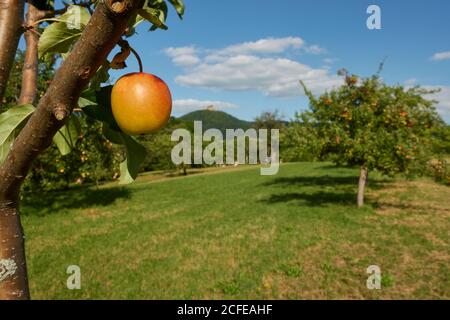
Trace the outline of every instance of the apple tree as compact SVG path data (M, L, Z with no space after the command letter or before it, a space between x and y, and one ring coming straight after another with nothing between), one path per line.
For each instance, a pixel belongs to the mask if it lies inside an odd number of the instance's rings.
M127 156L120 166L121 172L120 183L130 183L137 175L139 167L146 155L145 148L131 136L123 132L117 124L111 110L111 86L102 86L109 78L110 69L124 68L127 57L132 53L137 54L127 43L126 38L135 35L135 28L142 23L149 23L149 30L167 29L166 20L171 5L181 18L184 12L183 0L74 0L57 9L53 0L28 0L25 7L25 0L3 0L0 9L0 95L1 104L20 38L24 36L26 45L24 66L22 71L21 92L16 105L0 115L0 299L29 299L29 293L24 244L24 235L20 219L19 204L21 186L37 156L55 142L62 154L70 152L80 134L79 120L83 117L88 117L102 123L102 134L112 143L124 145L127 151ZM37 97L38 61L57 58L59 66L44 95ZM110 62L107 57L117 45L122 49Z
M344 85L316 97L302 84L310 102L310 109L300 115L302 122L315 130L320 150L321 156L329 156L339 165L356 166L360 169L357 199L358 206L364 206L364 193L369 171L376 170L388 175L394 175L400 173L410 173L421 167L425 167L431 147L430 134L432 128L441 124L442 121L434 109L434 101L425 99L424 94L434 93L417 87L407 89L399 85L390 86L382 82L378 74L368 78L361 79L354 75L349 75L346 70L342 70L338 73L345 78Z

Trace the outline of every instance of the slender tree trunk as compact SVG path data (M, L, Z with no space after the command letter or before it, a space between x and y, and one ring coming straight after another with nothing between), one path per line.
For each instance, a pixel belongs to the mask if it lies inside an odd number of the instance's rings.
M358 188L357 201L357 203L358 207L362 207L364 204L364 199L365 187L367 182L368 174L367 168L363 166L361 166L360 171Z
M19 219L19 211L20 187L28 172L34 159L43 151L50 146L54 135L64 124L76 105L80 94L122 35L132 14L143 5L143 0L100 0L89 22L71 53L61 65L56 74L46 93L39 102L37 108L24 128L17 137L5 161L0 167L0 298L9 299L29 298L22 228Z
M23 67L21 93L18 102L19 105L28 104L33 104L37 94L38 74L38 49L39 35L30 29L25 32L24 36L26 43L26 49ZM28 4L28 8L26 16L26 22L27 26L32 26L37 21L43 17L43 12L37 9L35 5L35 2L30 0Z
M39 10L38 7L43 7L46 1L47 0L28 0L28 8L26 16L26 25L28 28L25 33L26 49L22 74L21 93L18 101L18 105L29 104L33 104L35 101L37 93L38 79L38 67L39 65L38 52L39 34L31 28L36 27L36 22L45 18L51 18L58 14L63 14L66 10L66 8L58 10Z
M0 204L0 299L25 299L29 298L24 247L24 239L19 215L16 209L16 205L11 201L2 201ZM24 6L24 0L0 0L0 106L2 103L10 72L14 61L22 29Z
M22 26L24 9L24 0L0 0L0 106L3 102L3 99L9 76L14 60L22 30Z
M17 203L13 202L3 201L0 204L0 300L16 300L29 299L28 281L24 247L24 237L19 214L18 215Z

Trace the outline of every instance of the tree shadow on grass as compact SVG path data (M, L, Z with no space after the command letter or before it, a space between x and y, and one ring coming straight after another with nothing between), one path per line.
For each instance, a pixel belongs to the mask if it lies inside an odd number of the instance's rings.
M331 204L348 205L356 206L356 198L358 182L358 177L354 176L339 176L322 175L318 176L305 176L283 177L274 179L264 184L266 186L289 188L289 193L279 193L271 195L268 199L262 200L266 203L271 204L296 201L303 205L314 206L323 206ZM377 190L383 187L383 183L387 181L383 179L372 179L369 183L371 189ZM291 192L294 187L297 192Z
M342 168L346 169L350 169L351 168L347 168L339 166L335 164L326 164L322 165L318 167L317 168L317 169L324 170L334 170Z
M265 183L266 186L295 186L304 187L308 186L325 187L335 187L353 189L357 187L359 178L356 176L338 176L323 175L319 176L303 176L285 177L277 178ZM390 181L389 179L380 178L374 179L370 179L370 176L368 182L368 186L372 189L377 190L383 188L383 184Z
M104 188L96 189L92 187L79 187L63 191L45 192L37 194L26 194L23 200L21 208L21 214L27 216L44 216L61 213L63 211L73 209L82 209L99 206L108 206L118 199L121 198L130 199L130 191L126 188L122 187Z
M166 174L166 177L183 177L197 174L204 173L204 171L202 170L194 171L190 171L188 170L186 175L181 172L175 171L177 172L170 172Z
M275 194L271 195L268 199L263 200L264 203L271 204L291 202L295 201L302 205L312 206L316 207L330 205L328 204L349 205L356 205L356 194L353 192L344 192L338 193L323 191L311 193L287 193Z
M325 175L321 176L302 176L286 177L276 178L264 184L267 185L290 186L290 185L307 186L330 186L330 187L338 185L340 186L344 185L349 186L355 186L358 182L358 178L353 176L340 176L338 177L334 176Z

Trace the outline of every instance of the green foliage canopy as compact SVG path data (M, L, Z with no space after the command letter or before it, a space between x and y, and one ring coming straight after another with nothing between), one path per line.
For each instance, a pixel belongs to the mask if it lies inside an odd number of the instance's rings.
M409 173L418 168L423 168L430 154L430 133L432 128L442 125L442 121L434 109L434 101L425 99L424 95L432 93L419 87L407 89L401 86L389 86L382 82L378 75L360 80L357 76L345 74L345 83L339 88L316 97L303 85L306 93L310 100L310 109L299 116L302 122L315 130L322 157L329 154L335 162L341 165L356 166L361 166L371 170L378 170L386 174Z
M89 86L82 94L78 102L78 107L85 111L83 116L73 114L64 127L54 136L54 141L62 156L66 156L74 149L81 134L81 127L92 120L100 121L105 141L109 140L116 144L123 145L127 153L127 158L121 162L121 183L131 183L136 177L140 167L146 157L146 149L135 139L120 130L111 114L110 97L111 87L102 87L102 84L108 82L110 65L107 60L98 70L91 80ZM39 77L38 96L42 96L42 80L45 88L51 79L53 71L52 67L57 59L65 59L82 33L91 18L90 11L82 6L74 4L68 6L67 12L57 17L41 20L44 26L39 42L38 50L40 59L47 64L45 72ZM182 0L146 0L143 8L130 19L126 36L134 36L136 26L145 21L149 22L151 31L158 29L167 29L166 22L168 11L168 2L173 8L181 19L184 13L184 5ZM9 108L4 114L0 115L0 153L3 161L11 144L33 112L33 106L29 105L25 108L19 107ZM20 92L21 68L16 66L13 71L12 92L6 93L10 98L6 103L15 103ZM47 1L45 7L49 10L54 9L54 1ZM62 174L66 169L58 171Z

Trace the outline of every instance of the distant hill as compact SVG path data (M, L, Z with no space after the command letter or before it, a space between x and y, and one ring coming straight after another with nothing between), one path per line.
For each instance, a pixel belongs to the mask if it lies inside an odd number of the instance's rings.
M241 120L222 111L210 110L197 110L199 111L194 111L180 117L179 119L190 122L197 121L202 121L203 127L203 131L211 128L215 128L221 130L224 134L226 129L236 129L240 128L246 130L251 127L253 123L247 121Z

